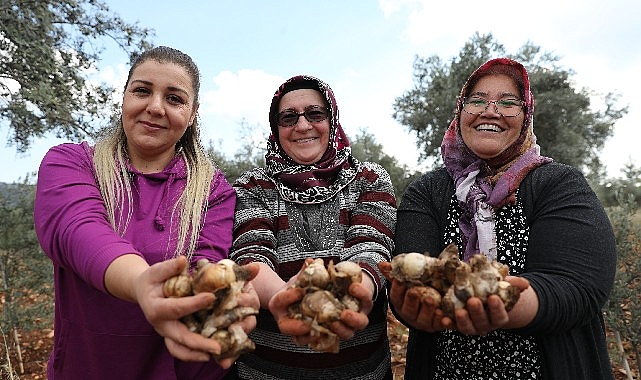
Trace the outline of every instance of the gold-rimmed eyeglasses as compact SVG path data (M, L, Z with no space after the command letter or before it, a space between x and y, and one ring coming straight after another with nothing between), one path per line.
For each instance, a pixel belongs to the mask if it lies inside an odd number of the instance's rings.
M489 100L479 97L463 98L463 110L468 113L474 115L479 115L486 111L489 105L493 104L500 115L506 117L516 117L521 113L523 106L523 101L516 99L509 99Z

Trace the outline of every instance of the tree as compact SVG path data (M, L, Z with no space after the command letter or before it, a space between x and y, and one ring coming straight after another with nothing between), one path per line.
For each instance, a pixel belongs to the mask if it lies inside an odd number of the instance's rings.
M8 184L0 183L0 223L3 227L0 231L0 292L4 294L4 303L2 311L6 318L1 318L0 326L3 330L7 330L5 323L16 325L19 321L23 328L31 327L44 320L51 320L43 317L43 310L45 316L52 317L52 305L45 305L41 303L24 301L37 294L46 293L52 289L53 272L50 260L41 250L34 230L33 213L33 204L35 192L35 186L31 185L27 179L23 182ZM32 318L35 313L39 318Z
M33 226L33 204L35 189L26 179L23 183L5 184L0 183L0 253L0 297L3 301L0 310L0 334L3 339L7 358L9 358L9 346L16 350L17 364L22 374L23 371L19 335L19 330L28 330L45 326L50 327L53 319L53 268L50 260L40 249ZM0 375L8 368L3 365L0 369Z
M266 144L267 136L257 135L254 132L262 129L258 126L252 127L243 119L240 124L240 136L241 144L239 149L234 153L232 158L227 158L220 148L216 149L211 141L207 151L217 167L224 173L228 181L232 183L244 172L257 167L263 167L265 163Z
M151 30L127 23L112 13L106 5L98 0L4 0L0 5L0 122L8 124L11 135L9 141L20 153L28 150L33 139L52 131L56 136L77 140L93 135L100 127L96 120L108 121L114 108L112 97L113 89L105 84L94 84L89 78L87 72L94 67L104 49L104 45L98 45L99 39L110 39L131 56L150 45L145 39L153 34Z
M622 191L617 193L618 206L609 208L608 212L614 229L617 248L617 268L614 285L604 308L604 316L608 327L614 331L620 354L616 356L621 358L627 371L627 351L636 361L637 372L641 369L641 219L637 214L635 221L635 211L638 207L632 194ZM621 339L626 342L625 346L621 343ZM628 373L628 378L633 378Z
M623 166L623 178L608 178L603 185L600 184L594 187L602 203L606 206L618 206L620 203L619 198L630 199L630 207L633 207L633 210L639 210L641 207L641 167L636 167L631 160Z
M374 136L361 129L355 139L351 140L352 153L359 161L365 161L376 162L386 169L391 178L397 202L399 203L406 189L412 181L420 176L420 172L412 171L405 165L399 164L396 158L390 156L383 152L383 146L377 142Z
M395 99L393 117L417 135L417 145L421 151L421 158L440 162L440 146L443 136L455 113L455 100L469 75L484 62L496 56L508 56L524 64L528 70L535 99L535 113L534 120L535 132L543 154L552 157L558 161L578 167L586 171L602 166L597 155L608 137L612 136L614 123L627 112L627 107L617 108L617 95L610 93L603 96L602 110L595 111L591 110L590 96L595 94L586 89L576 90L573 86L571 78L574 73L557 65L559 58L543 52L538 47L526 42L515 55L506 54L504 47L493 39L491 34L481 36L477 33L464 46L458 56L445 63L437 56L422 58L417 56L414 63L414 87Z

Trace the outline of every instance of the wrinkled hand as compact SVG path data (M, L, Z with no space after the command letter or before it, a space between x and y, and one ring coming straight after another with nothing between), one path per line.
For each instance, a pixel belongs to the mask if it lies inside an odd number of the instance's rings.
M487 311L480 299L476 297L472 297L467 300L466 307L455 310L455 321L456 329L463 334L472 335L485 335L492 331L502 327L509 322L509 318L502 301L497 295L490 295L487 300Z
M173 356L183 361L207 361L211 359L211 354L219 355L222 349L217 342L190 331L179 319L187 315L207 307L216 299L212 293L201 293L193 296L176 298L165 298L162 289L164 281L173 276L180 274L187 263L186 257L179 257L152 265L136 279L135 284L136 299L146 318L158 334L164 337L166 347Z
M436 332L445 330L453 327L453 321L444 315L438 304L430 297L422 297L420 293L410 288L408 289L403 282L394 279L390 276L391 266L391 262L382 262L377 265L381 271L391 284L389 299L396 313L405 323L413 328L429 332Z
M245 268L250 270L250 275L241 293L238 298L238 302L239 306L252 307L256 309L260 309L260 303L258 295L255 290L252 283L250 281L255 278L259 270L259 265L252 263L244 266ZM243 318L244 319L233 324L240 325L247 334L248 334L255 329L257 322L256 317L254 315ZM238 356L221 359L217 363L222 367L226 369L232 366L238 357Z
M299 345L304 345L313 344L319 337L310 335L311 331L311 327L305 322L301 320L289 317L288 309L292 305L301 301L305 295L305 290L301 288L292 287L298 276L298 274L288 281L286 286L275 294L269 301L269 309L277 322L281 333L292 336L293 340ZM359 311L349 310L343 310L338 321L332 322L328 328L342 340L350 339L355 335L356 331L364 329L369 323L368 315L371 311L373 307L373 291L367 286L362 283L352 283L348 289L349 293L359 301L360 307ZM308 257L305 264L309 264L314 260Z
M305 290L301 288L286 287L275 294L269 301L269 309L277 323L281 333L295 337L310 334L311 328L304 321L288 317L288 308L295 303L300 302L303 298L305 294Z
M310 334L311 328L306 323L301 320L294 319L289 317L288 312L289 307L297 302L301 302L305 294L305 290L301 288L292 287L297 281L299 274L309 265L313 262L313 258L307 258L302 268L296 275L291 277L284 286L271 297L268 303L268 307L272 315L277 322L281 333L292 336L296 341L296 337Z
M350 295L358 299L360 304L360 308L359 311L349 310L343 310L340 316L340 320L330 323L330 329L342 340L347 340L352 338L358 330L366 328L369 323L368 315L371 311L373 307L373 292L361 283L352 283L348 290Z
M297 302L301 302L305 294L305 289L293 287L302 271L313 262L313 258L307 258L301 270L294 276L289 279L284 287L273 295L269 302L268 306L270 311L277 322L281 333L292 336L295 342L300 345L304 345L308 343L310 339L305 339L306 335L308 338L311 331L311 327L303 321L289 317L288 308Z
M508 313L505 309L503 302L497 295L489 295L487 302L487 308L485 308L481 300L476 297L472 297L468 300L464 309L459 309L455 311L455 321L456 329L463 334L472 335L485 335L494 330L505 327L510 321ZM508 276L505 280L520 289L521 293L529 287L529 283L526 278L512 276Z

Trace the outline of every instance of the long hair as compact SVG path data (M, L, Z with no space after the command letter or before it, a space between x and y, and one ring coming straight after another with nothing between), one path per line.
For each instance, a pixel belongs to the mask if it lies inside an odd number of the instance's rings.
M176 152L186 161L187 175L186 186L178 201L174 204L171 214L172 220L178 216L177 243L173 256L186 255L190 260L196 247L205 216L205 210L215 169L212 162L207 155L200 141L198 122L197 116L176 145ZM97 141L94 154L94 164L97 180L110 222L115 231L122 236L126 231L132 216L132 189L128 169L127 140L122 123L119 117L117 122L104 134ZM160 46L144 52L135 58L131 66L125 86L126 89L134 69L150 59L162 63L173 63L185 69L191 78L195 97L193 106L197 104L200 85L200 75L197 66L189 56L176 49Z

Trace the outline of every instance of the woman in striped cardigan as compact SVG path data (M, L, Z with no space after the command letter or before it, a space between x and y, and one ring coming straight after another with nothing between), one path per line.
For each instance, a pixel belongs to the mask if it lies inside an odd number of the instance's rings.
M383 167L375 163L360 162L352 156L349 142L339 122L335 97L329 86L319 79L309 76L296 76L282 84L273 97L269 115L271 129L265 166L245 172L233 185L237 192L233 245L230 257L241 264L256 262L262 267L252 283L262 303L257 327L250 336L256 344L256 350L239 358L236 367L237 378L304 379L335 378L391 379L390 354L386 328L387 297L384 278L377 267L377 263L390 260L396 217L396 202L390 177ZM287 308L297 297L290 287L304 263L310 257L323 259L325 263L347 261L357 262L363 270L362 284L352 285L350 292L360 300L361 307L358 312L344 311L339 322L331 327L341 339L339 354L318 352L294 342L310 342L309 327L287 317Z

